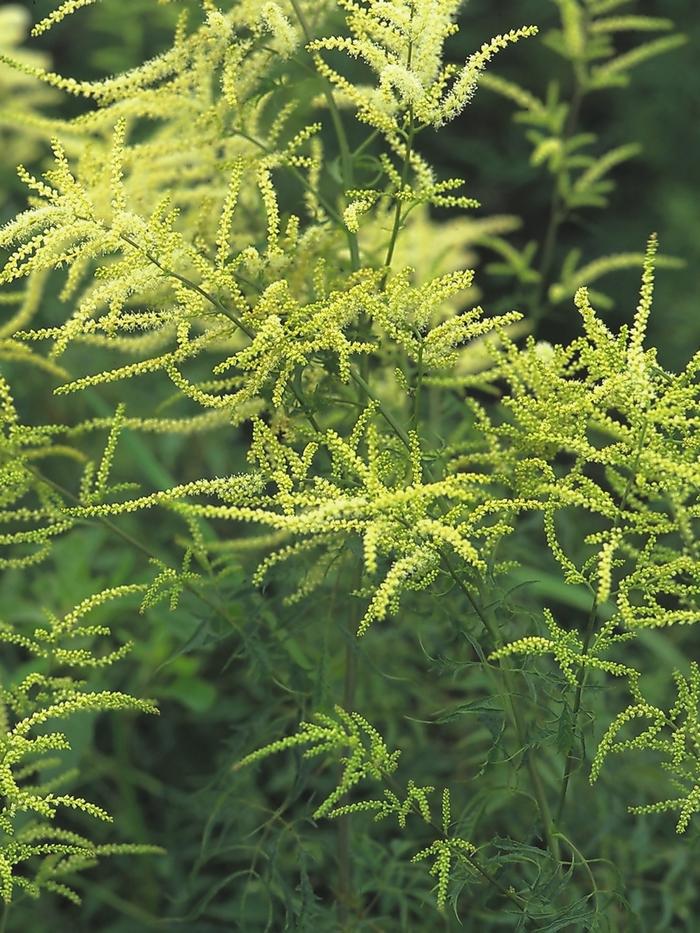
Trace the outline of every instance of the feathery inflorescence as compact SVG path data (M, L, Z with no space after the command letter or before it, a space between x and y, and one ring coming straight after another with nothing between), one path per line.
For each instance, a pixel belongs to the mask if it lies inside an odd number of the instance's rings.
M0 639L24 672L2 686L0 896L8 903L17 886L33 897L47 890L77 901L69 876L104 855L158 851L151 847L96 844L58 822L65 807L107 821L103 808L62 790L53 772L70 742L52 723L82 712L157 711L153 702L91 686L91 676L129 654L107 625L86 623L87 613L136 595L141 614L165 602L175 611L186 592L240 631L220 592L251 553L250 584L290 607L318 597L324 653L331 623L319 593L352 596L351 633L368 652L398 616L408 637L420 637L403 619L410 605L458 597L474 664L505 717L501 729L479 695L473 702L499 745L507 718L513 731L513 787L527 774L553 876L561 871L560 845L573 845L560 831L586 679L625 685L629 701L606 728L590 765L592 781L614 754L639 751L662 757L679 795L633 807L635 813L677 812L680 832L700 809L699 670L675 674L677 700L668 711L646 699L639 659L626 646L644 630L698 621L700 445L697 353L680 373L667 372L646 342L657 265L672 264L652 237L644 254L622 253L583 263L574 251L555 274L550 245L517 247L506 238L518 225L511 216L435 221L434 209L476 210L460 178L440 178L423 153L422 136L458 118L480 85L514 102L532 145L532 162L555 180L550 241L572 211L606 204L612 171L639 152L633 143L594 154L589 135L576 132L577 104L562 102L554 85L545 98L491 71L496 54L538 34L535 25L508 29L456 65L445 58L461 5L453 0L361 0L216 3L204 0L195 16L180 15L171 47L138 67L97 82L63 77L25 56L0 56L20 87L69 93L87 102L83 114L66 124L36 115L31 120L51 135L52 160L43 170L18 166L29 203L1 229L0 353L11 371L40 373L67 407L138 380L142 410L122 402L71 423L26 424L10 379L0 378L0 568L28 571L51 558L54 541L94 522L148 559L148 580L100 589L67 613L34 628L3 620ZM399 754L354 706L354 643L348 635L343 703L328 713L324 671L310 691L289 687L289 695L320 707L293 732L241 757L233 772L289 750L340 764L340 777L311 813L316 820L369 813L408 834L417 815L421 829L402 847L411 863L428 862L440 911L465 883L490 885L531 923L527 897L501 884L474 843L482 817L455 814L448 786L433 818L435 785L399 777ZM556 0L560 23L542 41L572 65L576 97L624 83L632 67L682 42L667 20L619 12L624 0ZM574 710L556 819L535 761L538 743L526 734L512 664L523 656L553 660ZM565 591L583 591L591 609L579 631L553 606L525 616L516 638L502 624L524 524L537 530ZM123 479L123 444L156 434L185 437L216 430L227 455L246 444L246 464L175 481L161 469ZM642 265L642 290L630 324L615 332L595 309L608 304L588 286L610 271ZM522 312L501 304L493 314L477 290L475 244L498 254L489 271L513 277L525 298ZM563 346L521 337L544 307L571 298L581 319L581 335ZM165 560L119 525L154 509L178 524L179 560ZM33 27L38 36L72 16L89 16L93 0L65 0ZM613 39L626 32L665 34L618 54ZM75 468L70 489L52 471L56 461ZM56 293L60 311L47 320L44 301ZM572 543L560 529L586 530ZM467 765L458 780L471 788Z

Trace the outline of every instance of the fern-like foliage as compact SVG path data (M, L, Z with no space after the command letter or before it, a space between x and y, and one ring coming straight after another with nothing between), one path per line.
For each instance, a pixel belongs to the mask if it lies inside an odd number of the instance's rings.
M630 812L641 814L676 812L678 816L676 828L679 834L688 829L692 819L700 810L700 734L698 724L700 697L700 667L692 661L688 677L676 671L674 677L677 693L676 702L667 712L651 704L637 691L634 703L617 716L608 728L599 745L591 769L591 782L596 781L608 756L631 751L652 751L662 757L662 765L679 796L652 803L630 807ZM640 720L649 722L642 730L632 737L618 740L618 735L630 724Z
M82 602L62 617L48 613L46 623L26 632L4 623L0 629L0 638L7 651L11 645L32 662L21 674L5 682L0 692L2 719L0 782L4 801L0 813L0 896L9 904L15 887L36 898L45 890L79 903L81 898L69 884L75 873L89 867L103 856L126 854L154 854L162 851L153 846L125 844L96 844L64 823L65 812L76 811L98 820L112 822L112 817L102 807L62 788L77 777L75 771L60 771L61 755L70 749L69 738L60 729L60 723L79 714L112 711L136 711L153 714L158 711L153 702L115 691L90 689L83 676L93 668L108 666L124 656L132 646L109 647L110 628L86 622L85 617L95 608L122 597L143 591L142 585L127 585L104 590Z
M520 498L501 499L488 474L480 472L454 474L427 481L416 435L405 435L405 445L389 443L372 421L377 405L370 405L347 440L331 431L318 435L299 455L285 445L260 421L255 422L250 456L259 466L259 473L250 479L206 481L137 500L71 510L72 515L116 514L166 501L180 501L180 510L195 517L259 523L294 540L272 551L260 564L254 578L259 583L278 563L316 551L314 567L286 601L294 602L316 590L343 553L350 538L357 537L361 543L371 599L356 631L362 636L373 622L398 611L401 594L430 587L452 555L471 575L485 573L499 540L511 530L513 515L539 504ZM183 495L213 492L234 504L203 504L180 499ZM330 469L320 472L313 466L323 452Z
M581 673L588 670L599 670L617 676L634 678L637 674L635 670L619 662L608 659L605 655L615 645L634 636L629 633L615 634L615 621L606 623L594 637L591 644L586 646L578 633L574 631L568 631L557 624L551 612L545 609L544 614L548 636L527 636L510 643L490 654L490 660L497 660L513 655L542 656L552 656L570 685L574 687L578 686Z
M593 311L586 289L579 290L575 301L584 323L584 335L565 348L533 342L521 353L512 346L504 353L501 372L512 388L502 401L509 417L488 429L504 455L511 460L513 488L517 495L540 500L546 539L568 582L588 588L592 607L585 635L562 628L546 610L548 636L528 635L496 650L493 659L516 654L553 656L570 685L580 690L585 671L595 669L628 679L634 702L616 718L599 747L591 773L596 777L608 752L637 748L684 749L688 737L679 726L677 745L656 743L656 733L683 714L692 718L692 684L696 683L697 671L688 682L676 676L681 698L670 718L641 698L637 669L605 656L617 645L633 638L639 629L697 622L698 562L696 539L700 478L696 429L698 405L697 354L680 374L669 373L658 364L654 350L645 349L644 340L653 297L656 238L652 236L647 249L639 303L631 326L614 335ZM584 538L590 553L576 562L560 543L556 524L563 513L592 515L599 529ZM649 716L653 722L639 737L613 745L614 737L626 723ZM686 829L695 804L692 796L677 802L682 814L678 830ZM594 634L600 609L609 608L610 619ZM686 754L678 751L672 767L683 768ZM488 460L491 454L476 453L475 458ZM653 805L634 812L656 812Z
M555 274L557 233L572 212L604 204L613 171L638 151L627 144L599 153L577 122L583 96L620 85L635 65L680 43L667 21L629 13L618 0L556 0L559 24L543 40L572 66L574 97L569 102L556 84L542 97L487 70L496 54L538 31L533 26L504 30L457 66L445 60L460 5L452 0L204 1L179 17L171 46L140 66L100 81L79 81L2 52L1 63L18 81L76 95L86 106L70 124L47 120L52 158L41 170L18 167L29 203L0 230L2 307L11 309L0 327L0 354L13 374L28 364L50 380L64 424L25 424L9 380L0 377L0 567L27 571L50 555L53 539L92 521L149 562L149 581L105 588L67 614L30 629L14 619L0 629L13 666L2 687L0 893L8 903L17 885L33 896L45 889L77 900L69 876L102 855L153 849L95 844L59 819L66 807L106 821L104 809L59 789L52 754L68 750L68 738L50 724L76 714L116 710L156 712L152 702L93 686L92 677L129 653L107 626L86 623L85 614L122 596L138 597L142 613L165 603L186 615L186 591L208 610L189 643L219 615L240 640L231 660L247 657L289 696L283 715L297 722L296 703L327 710L334 678L342 669L344 703L244 757L235 771L287 750L340 764L340 778L315 807L313 818L396 820L406 864L428 862L441 911L464 884L484 886L518 911L517 926L553 929L588 920L599 893L591 868L561 828L586 680L605 680L632 698L598 745L592 778L611 754L639 750L662 754L681 794L636 812L677 811L682 831L699 808L697 740L698 671L676 676L678 700L668 713L644 699L639 658L626 647L643 629L696 622L700 572L695 538L699 513L698 353L680 373L667 372L645 343L659 255L655 236L643 254L623 252L587 263L572 251ZM453 819L449 789L434 820L434 797L444 775L397 781L399 755L354 707L360 653L389 638L398 658L414 648L415 626L374 627L432 596L436 610L424 627L445 651L447 628L466 638L470 654L449 690L474 691L463 707L480 715L476 766L468 754L455 779L465 783L501 771L489 795L476 787L469 818ZM457 218L437 227L431 209L477 209L458 178L440 178L422 151L424 136L459 116L480 84L516 102L538 166L551 174L555 193L545 243L512 245L513 217ZM583 333L565 346L520 338L532 325L506 301L492 314L475 281L475 244L497 253L491 272L513 274L533 315L573 294ZM527 523L557 567L557 593L589 601L587 621L576 627L555 609L518 614L503 593L523 549L516 536ZM513 657L551 657L561 671L573 722L559 787L537 715L529 724L523 711L539 702L538 681L521 694ZM122 453L144 450L148 434L191 436L217 428L223 441L219 452L194 450L180 482L149 455L144 478ZM594 308L606 306L587 286L613 270L642 264L642 290L630 325L613 332ZM177 562L167 558L160 531L144 521L136 538L125 527L155 510L186 528ZM529 801L519 841L498 836L513 793ZM279 679L265 637L293 657L306 677L291 685ZM34 27L37 36L93 5L92 0L65 0ZM254 612L239 625L234 585L249 560ZM578 863L589 875L591 894L556 901ZM342 628L344 661L331 657L337 603L352 595ZM662 36L618 54L614 40L622 31ZM487 864L471 838L478 828L493 854ZM340 876L350 860L348 835L340 832ZM649 719L641 735L617 740L631 722ZM311 633L302 647L294 627L301 617ZM564 846L573 852L569 871L562 872ZM109 408L93 390L113 393Z
M315 714L315 722L302 722L296 734L274 742L251 753L233 766L237 770L292 747L307 746L302 755L307 758L347 750L348 754L339 758L344 770L336 787L314 812L314 817L338 818L352 813L373 812L375 821L395 816L401 829L405 828L408 814L418 815L433 831L439 831L441 836L412 856L412 862L434 859L429 873L437 877L436 894L438 910L445 909L453 861L460 860L471 868L477 849L469 840L451 835L451 806L449 789L445 788L442 795L441 827L433 823L429 797L436 788L429 786L417 786L413 780L408 781L403 799L392 788L384 788L383 798L367 799L339 805L339 801L363 780L369 778L379 783L389 781L397 768L400 751L390 752L380 734L366 719L356 712L348 712L336 705L334 717L321 713Z
M693 542L700 478L695 430L698 395L696 376L699 360L696 354L680 374L671 374L658 365L655 350L643 347L652 302L656 240L651 238L647 252L641 294L632 326L614 335L593 311L586 289L580 289L575 300L584 325L584 335L564 348L530 341L522 353L513 346L503 354L500 372L512 388L502 401L508 417L491 429L512 465L513 488L520 496L540 499L548 542L568 581L590 587L600 605L615 596L619 621L631 627L691 621L696 561ZM561 547L556 531L557 514L563 510L590 513L600 527L586 539L592 551L578 564Z
M22 425L8 383L0 375L0 512L4 528L0 540L1 549L0 568L19 568L34 565L45 559L50 552L52 541L71 527L73 523L62 511L62 497L43 479L36 466L43 458L51 455L70 454L69 449L52 443L53 439L51 430Z

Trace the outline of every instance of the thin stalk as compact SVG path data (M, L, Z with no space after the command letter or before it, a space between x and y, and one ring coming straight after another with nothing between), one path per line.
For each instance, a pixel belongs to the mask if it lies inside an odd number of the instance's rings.
M96 516L95 521L128 544L139 551L149 559L163 563L156 553L152 551L144 544L122 529L105 516ZM72 491L48 477L29 465L25 464L26 468L40 481L51 487L63 496L79 506L84 505L81 501ZM233 624L225 610L202 593L191 583L185 582L184 587L196 597L224 619L229 624Z
M129 236L125 234L120 234L120 238L137 250L165 274L170 276L179 281L189 289L195 292L208 301L239 327L242 332L252 340L255 334L235 313L225 307L217 297L208 292L196 283L177 272L162 265L158 259L149 251L141 246Z
M391 427L409 451L412 447L407 433L401 425L396 420L389 410L383 404L379 399L374 396L369 385L363 377L353 369L350 369L350 375L354 382L364 390L370 398L377 403L379 412Z
M352 841L352 825L350 813L339 818L337 841L339 880L339 919L343 930L348 929L350 911L356 912L358 908L356 902L351 859ZM349 711L354 708L358 676L357 651L353 608L351 600L346 636L346 642L344 662L344 677L342 706ZM358 405L363 409L370 395L369 385L366 380L369 374L369 359L364 355L361 361L362 372L355 381L358 388ZM358 562L356 588L360 588L362 584L363 562L361 556Z
M351 826L347 816L340 820L338 831L338 851L340 896L339 913L343 929L347 928L349 921L349 910L354 898L351 859ZM335 131L339 149L344 192L354 186L354 175L353 160L344 126L330 84L324 79L323 89ZM351 640L346 647L343 702L346 709L353 707L357 673L355 647ZM359 246L357 235L346 229L350 251L352 269L357 270L360 266ZM351 370L351 375L361 392L361 396L372 396L366 379L368 372L368 362L363 360L363 374L358 374ZM311 41L311 33L298 0L290 0L307 42ZM385 419L391 417L384 412ZM350 639L354 633L349 632Z
M379 130L375 129L368 135L365 139L352 153L353 159L360 155L379 135Z
M417 363L417 372L416 385L414 390L413 409L413 421L417 428L419 423L424 371L423 360L424 344L422 338L420 339Z
M415 132L414 112L412 105L409 110L408 128L406 135L406 149L401 178L401 189L398 193L395 208L394 221L385 263L385 281L391 264L402 220L402 203L401 196L407 184ZM406 67L410 72L412 61L413 48L411 38L408 45ZM410 13L410 21L412 25L414 11L413 3L411 4Z
M339 895L339 918L342 930L350 930L349 921L351 912L357 912L358 906L355 902L355 894L351 855L352 847L352 827L350 813L338 818L337 837ZM343 708L350 711L354 708L357 683L357 651L355 640L353 605L351 600L346 636L346 643L344 659ZM361 584L362 570L362 562L360 558L358 573L358 585Z
M317 196L324 209L339 227L346 233L348 232L346 227L341 217L338 213L328 202L323 196L319 190L315 189L298 169L293 166L288 165L286 166L303 187L312 192ZM242 130L234 127L232 131L235 135L239 136L255 145L267 154L271 154L271 150L261 142L249 134Z
M165 266L152 254L127 235L120 235L123 240L136 249L165 274L173 277L204 298L245 333L252 340L256 337L256 332L245 324L236 314L225 306L214 296L186 277ZM368 383L362 375L351 368L350 375L354 382L361 387L368 397L377 402L380 413L400 438L408 450L412 448L407 434L380 400L374 396ZM316 431L320 433L321 429L312 413L294 385L290 383L289 387L299 403L305 416Z
M401 196L407 184L415 130L413 110L411 108L407 133L406 150L406 154L402 168L401 183L401 189L397 196L392 229L390 239L384 264L386 270L385 277L391 266L400 229L403 215L403 204Z
M471 865L490 884L504 897L512 901L522 910L528 906L526 900L518 894L502 885L494 875L477 861L476 857L460 851L459 856ZM411 810L440 835L444 835L443 827L431 819L426 820L418 805L414 801ZM398 797L403 791L396 780L390 775L386 775L385 780Z
M551 271L554 260L557 238L562 223L566 220L568 213L561 190L562 170L559 170L555 177L550 207L550 211L542 251L542 257L538 271L540 278L537 288L534 312L537 318L541 316L543 302L546 298L549 284ZM570 106L561 140L564 146L575 133L584 96L584 87L581 75L576 67L574 77L574 87Z
M576 758L574 751L574 747L576 739L576 732L586 677L586 668L583 664L578 675L577 684L572 711L572 735L565 760L555 820L558 825L563 815L569 783L573 771ZM596 597L594 598L584 631L582 657L587 657L596 622L598 606Z
M572 726L573 734L566 756L558 804L556 814L556 823L560 822L562 818L569 784L575 761L574 748L577 724L579 716L586 677L586 668L582 666L578 676L578 681L572 711ZM613 529L619 528L638 469L648 427L648 415L646 412L635 450L635 458L633 463L622 494ZM597 599L595 595L583 634L583 647L582 654L584 658L588 653L596 624L598 611Z
M196 283L181 274L162 265L156 257L127 235L120 234L120 238L136 249L165 274L173 277L188 288L206 299L238 327L252 341L256 335L255 331L250 328L232 311L222 304L218 298L208 292ZM290 384L291 390L314 429L319 432L320 428L308 406L294 385Z
M559 862L560 850L554 824L541 777L536 767L531 750L527 744L527 732L520 708L514 700L515 687L511 671L500 661L500 668L506 690L506 704L515 729L518 743L523 750L523 756L542 824L544 839L548 849L555 860ZM455 572L447 555L443 553L443 559L450 575L461 590L484 626L496 648L502 647L504 643L496 622L489 608L478 601ZM479 598L483 604L483 595L480 588Z
M597 910L599 906L599 889L587 859L583 855L571 840L561 832L557 832L557 837L562 839L566 845L571 850L573 857L573 862L578 857L588 877Z
M354 174L352 157L347 136L339 110L332 89L327 80L323 78L323 92L327 102L334 127L339 149L344 186L346 190L354 186ZM291 4L308 44L312 39L312 34L298 0L290 0ZM347 231L352 266L355 271L360 268L359 248L357 234Z

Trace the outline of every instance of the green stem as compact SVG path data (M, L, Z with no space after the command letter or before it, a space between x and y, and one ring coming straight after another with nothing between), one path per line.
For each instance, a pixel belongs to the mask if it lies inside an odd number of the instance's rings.
M536 318L542 317L543 305L547 298L551 271L554 260L558 233L561 226L568 216L568 209L561 191L564 170L560 168L555 175L549 217L542 250L542 257L538 271L540 276L537 288L535 307L532 312ZM577 71L574 77L574 88L566 123L560 140L563 147L575 133L584 96L583 83Z
M574 751L577 727L586 677L586 668L583 664L578 675L577 684L572 711L572 735L565 760L559 797L556 813L556 823L559 824L563 815L569 783L574 768L576 757ZM583 641L582 658L587 657L597 618L598 600L594 598L584 632Z
M354 174L352 157L345 128L331 87L326 79L323 79L323 92L327 102L334 127L339 149L344 188L346 189L354 187ZM352 268L356 270L360 268L359 246L356 234L346 229L350 251ZM298 0L290 0L307 42L312 40L311 32Z
M139 551L151 561L163 562L156 553L152 551L145 545L104 516L96 516L96 521L113 534ZM80 499L68 489L25 463L25 468L39 480L52 488L64 497L79 506L83 505ZM232 621L224 609L216 604L189 582L185 582L184 587L201 601L224 619L229 625Z
M413 111L411 108L406 141L406 153L402 169L401 188L397 195L392 229L385 262L385 281L392 262L401 225L403 212L403 204L401 196L407 184L415 132L415 128Z
M565 805L567 792L575 761L574 746L576 739L576 730L579 716L586 676L585 666L582 666L577 679L578 681L572 711L572 737L566 756L556 816L557 824L561 821ZM619 528L638 469L648 426L648 416L646 412L635 450L635 458L633 463L622 494L613 529ZM588 653L596 623L598 606L595 596L591 608L584 631L582 657L585 658Z
M234 323L250 339L254 338L255 334L236 314L225 307L217 297L208 292L196 283L177 272L162 265L158 259L149 251L141 246L129 236L125 234L120 234L120 238L137 250L165 274L174 278L186 287L203 297Z
M565 805L568 788L575 761L574 746L576 739L576 731L581 705L586 676L585 666L582 666L578 676L578 681L572 711L572 727L573 733L566 757L556 815L557 824L561 821ZM626 508L629 495L634 484L639 465L648 427L648 413L645 413L635 451L635 457L622 494L613 529L619 528ZM585 658L589 650L597 619L598 607L597 599L595 595L584 631L582 657Z
M379 412L395 432L407 449L411 450L411 444L407 433L381 401L374 396L369 385L363 377L353 369L350 369L350 375L354 382L363 389L366 394L377 403Z
M222 304L218 299L189 279L174 271L164 266L148 251L144 249L129 237L122 235L122 239L138 250L158 268L166 274L171 276L207 300L238 327L252 340L256 337L255 331L250 328L233 312ZM363 376L351 368L350 375L353 380L368 396L378 403L380 413L391 426L409 450L411 446L408 435L382 403L372 393L369 385ZM320 433L321 429L305 402L294 385L290 383L290 387L297 400L300 404L305 415L315 430Z
M350 813L339 818L337 838L339 889L339 918L342 930L350 930L350 912L356 913L359 907L356 903L351 854L352 848L352 827ZM345 636L347 640L345 649L343 695L342 705L345 710L352 711L354 707L357 682L357 650L354 627L353 604L351 600L351 609ZM360 560L358 572L358 585L361 585L362 569L362 561Z
M564 841L567 847L571 850L574 860L578 857L588 877L597 910L599 905L599 893L598 886L587 859L583 855L571 840L561 832L557 832L556 836Z
M554 824L541 777L536 767L531 750L527 743L527 731L520 708L514 700L515 686L511 672L501 660L499 664L506 691L506 704L514 726L518 743L522 750L525 763L542 824L544 840L553 858L559 862L560 852ZM465 596L484 626L496 648L502 647L504 643L492 612L484 602L482 589L479 585L479 601L475 598L454 570L448 556L443 553L443 558L448 572Z
M379 135L379 130L376 129L371 132L359 146L352 152L353 160L364 151Z
M424 343L420 334L419 337L419 347L417 363L417 370L416 385L414 390L413 419L414 425L417 427L419 423L422 391L424 371L423 362Z
M385 263L386 270L384 279L385 283L392 260L402 220L402 196L407 184L415 131L414 113L412 105L409 110L408 128L406 134L406 149L401 178L401 188L397 195L394 217L394 221ZM406 67L409 72L411 68L413 47L411 38L408 45ZM414 13L414 6L411 2L410 13L410 21L412 25Z
M349 817L340 818L338 829L339 894L339 916L343 930L347 928L354 899L351 859L351 828ZM334 127L340 154L344 193L354 186L354 176L353 159L342 119L329 83L324 79L323 90ZM352 631L348 630L348 643L346 647L343 695L343 706L350 710L354 704L357 674L357 657ZM368 361L363 359L361 374L351 370L351 375L361 393L360 401L372 395L366 379L368 372ZM350 251L352 269L357 270L360 266L358 236L345 228ZM311 41L311 33L303 12L297 0L290 0L307 42ZM385 418L392 424L393 418L379 404ZM318 430L312 414L307 412L313 425Z
M333 207L327 201L319 190L315 189L298 169L288 164L287 167L291 173L305 189L312 192L316 196L326 212L336 224L340 228L346 233L348 232L346 227L341 217ZM239 128L234 127L232 131L235 135L239 136L259 148L267 154L273 153L268 147L254 137Z
M225 306L214 296L186 277L165 266L149 251L140 246L136 241L125 235L120 235L123 240L136 249L165 274L173 277L184 285L204 298L245 333L252 340L256 337L256 332L245 324L237 315ZM382 402L373 395L370 386L362 375L351 368L350 375L354 382L363 389L367 396L377 402L381 414L394 430L407 448L411 449L410 441L406 432L397 422ZM312 413L294 385L290 383L292 392L301 406L303 412L315 430L320 433L321 429Z
M162 265L155 256L127 235L120 234L120 238L136 249L165 274L171 276L193 291L203 297L208 301L237 326L252 341L256 335L255 331L250 328L232 311L222 304L218 298L208 292L196 283L181 274ZM313 414L295 386L290 384L291 391L301 406L305 415L316 431L320 433L320 428Z

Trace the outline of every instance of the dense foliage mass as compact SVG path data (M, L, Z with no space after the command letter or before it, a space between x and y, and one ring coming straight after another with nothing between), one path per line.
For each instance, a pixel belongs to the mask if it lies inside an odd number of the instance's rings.
M644 140L612 138L585 123L597 102L627 93L638 68L678 54L686 39L672 23L630 0L545 0L527 5L533 23L498 20L494 34L458 0L134 1L129 25L111 0L68 0L45 8L31 29L43 51L25 49L28 16L19 5L0 9L0 135L21 184L3 188L0 284L0 559L2 587L0 886L4 930L193 930L625 930L692 929L698 907L694 850L700 816L700 675L689 627L699 619L700 350L672 369L648 340L657 271L684 265L649 235L640 197L634 239L606 252L581 227L606 214L621 166L642 156ZM545 221L482 203L435 155L443 134L457 147L471 109L502 118L510 109ZM49 36L77 43L82 18L112 40L74 75L55 70ZM642 283L625 316L614 310L619 270L633 270ZM481 122L479 141L488 153L490 122ZM464 30L479 36L465 56Z

